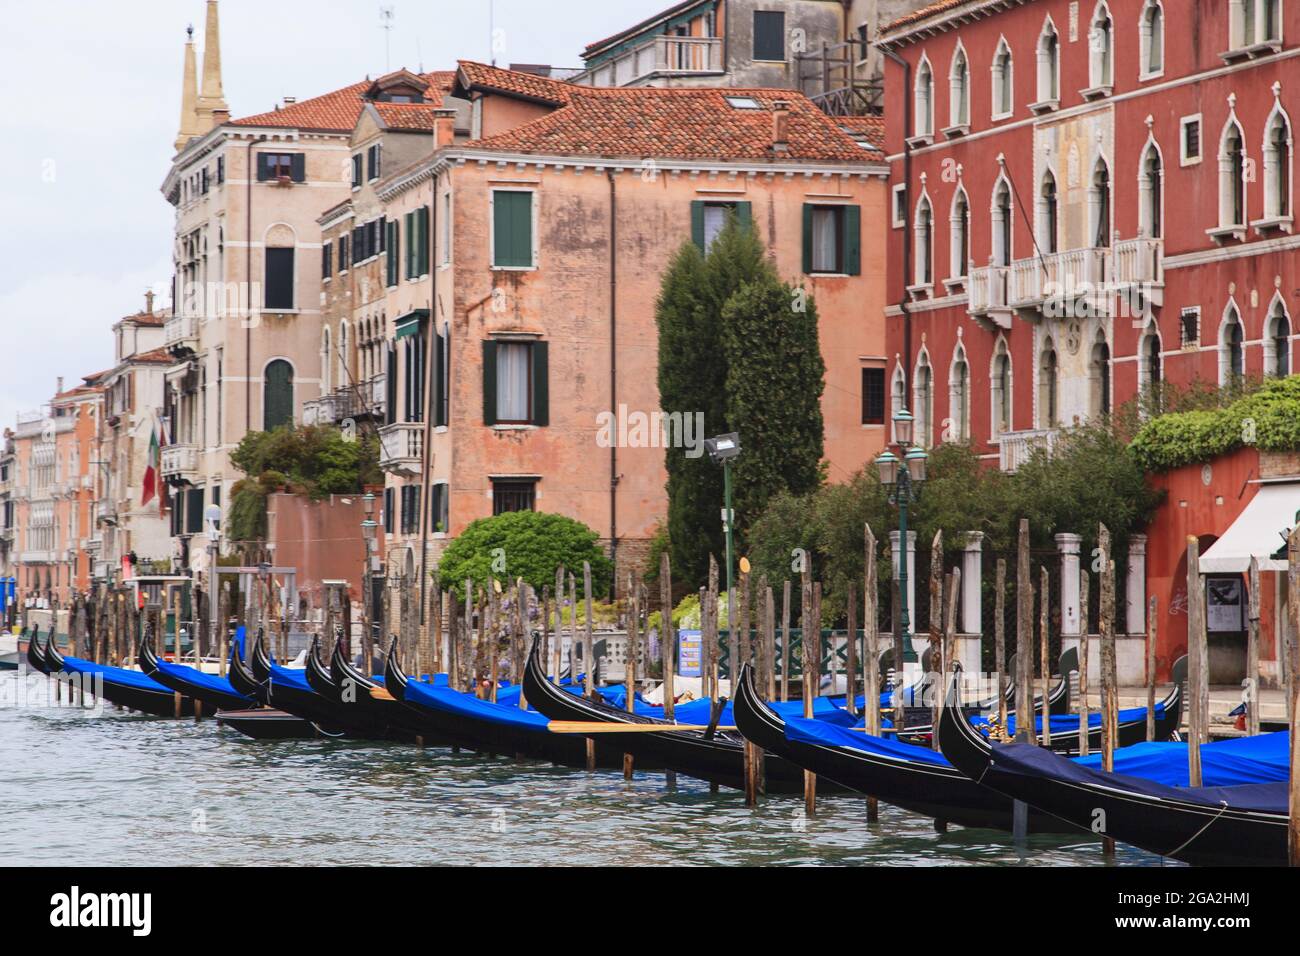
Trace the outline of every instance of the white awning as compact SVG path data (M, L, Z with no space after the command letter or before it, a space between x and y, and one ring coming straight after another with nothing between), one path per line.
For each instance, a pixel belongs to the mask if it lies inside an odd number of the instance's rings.
M1200 558L1200 568L1203 573L1243 573L1247 571L1252 557L1258 558L1261 571L1287 571L1286 560L1275 560L1269 557L1287 544L1284 536L1296 523L1296 516L1300 508L1300 482L1261 485L1256 495L1224 534Z

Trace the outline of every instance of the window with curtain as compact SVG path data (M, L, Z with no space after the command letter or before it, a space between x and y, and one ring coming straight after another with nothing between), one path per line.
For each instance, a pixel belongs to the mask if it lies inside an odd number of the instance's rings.
M528 343L501 342L497 344L497 423L526 423L530 421L531 373L531 349Z
M1280 219L1290 216L1290 199L1292 154L1291 131L1285 115L1279 110L1271 117L1265 142L1264 159L1265 194L1265 219Z
M1055 254L1058 250L1058 200L1056 179L1049 170L1044 175L1040 196L1040 213L1039 244L1042 251L1047 254Z
M1039 374L1039 393L1038 412L1040 429L1050 429L1056 427L1058 419L1058 364L1057 355L1052 341L1048 339L1040 355Z
M928 60L923 60L918 68L914 92L914 131L916 136L929 136L933 134L933 89L934 85L933 74Z
M1013 63L1011 51L1004 39L999 45L994 57L992 70L993 86L993 112L995 116L1004 116L1013 113Z
M950 221L951 255L951 273L953 277L964 278L968 275L970 254L969 249L970 212L967 194L960 187L955 196L953 210Z
M1046 20L1041 34L1037 53L1038 65L1038 98L1040 102L1059 101L1059 37L1052 21Z
M1141 27L1142 61L1143 73L1147 75L1160 74L1163 70L1164 36L1164 19L1162 5L1156 0L1148 0L1142 16Z
M1148 148L1141 165L1141 176L1139 186L1139 226L1141 234L1153 238L1162 237L1163 175L1161 158L1153 142Z
M1230 120L1224 131L1220 153L1220 228L1245 225L1245 164L1244 139L1241 128L1234 120Z
M843 211L836 207L815 207L812 212L812 267L814 272L829 273L838 273L842 271L839 236L841 231L840 216Z
M949 126L962 127L969 124L969 65L964 50L959 48L954 55L950 76Z

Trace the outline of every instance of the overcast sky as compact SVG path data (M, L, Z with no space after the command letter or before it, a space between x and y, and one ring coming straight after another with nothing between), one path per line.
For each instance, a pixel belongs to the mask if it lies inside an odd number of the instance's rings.
M192 22L201 54L205 0L0 0L0 209L5 217L0 241L0 427L12 427L17 412L37 408L53 394L58 375L71 384L112 364L111 324L142 307L145 289L169 287L172 210L158 190L168 168L178 124L185 27ZM488 0L386 0L395 13L387 58L377 0L220 0L224 93L235 118L268 110L286 95L304 99L398 67L447 69L459 58L488 60L492 53ZM496 61L579 66L581 48L670 5L670 0L495 0Z

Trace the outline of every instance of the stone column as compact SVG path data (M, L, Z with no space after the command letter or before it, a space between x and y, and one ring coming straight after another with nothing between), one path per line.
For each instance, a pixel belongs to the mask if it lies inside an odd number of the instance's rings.
M1146 634L1146 593L1145 588L1147 535L1137 534L1130 538L1126 594L1126 633L1133 635Z
M1059 534L1055 537L1061 561L1061 635L1077 637L1081 631L1080 588L1080 551L1082 539L1079 534Z
M966 634L982 635L982 547L984 532L971 532L968 536L963 555L962 574L962 632Z

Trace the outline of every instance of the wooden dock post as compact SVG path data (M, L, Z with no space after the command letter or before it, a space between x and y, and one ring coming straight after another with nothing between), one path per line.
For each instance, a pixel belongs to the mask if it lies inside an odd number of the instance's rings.
M732 686L732 696L735 696L735 683L739 675L739 668L746 664L752 663L751 618L751 585L748 559L741 558L737 602L738 615L731 615L732 644L736 649L736 655L733 655L733 661L738 660L731 672Z
M640 602L639 590L632 575L629 571L627 578L627 590L629 601L627 619L627 629L625 663L625 708L628 713L634 713L637 676L637 664L639 645L638 637ZM625 780L633 780L633 755L626 751L623 756L623 771Z
M561 683L561 675L563 663L563 608L565 592L565 569L561 563L556 572L554 619L554 643L552 648L554 681L557 686ZM571 679L575 676L571 674Z
M1006 666L1005 603L1007 568L1006 559L999 557L996 564L994 627L994 672L999 726L1005 730L1008 710L1005 693L1007 682Z
M863 651L864 727L867 734L876 737L880 736L880 711L879 700L880 692L878 624L877 542L869 524L864 529ZM867 823L873 823L879 820L879 800L873 795L867 795Z
M1042 735L1043 746L1050 749L1051 741L1050 712L1050 700L1051 666L1049 649L1050 637L1050 590L1049 571L1043 564L1040 568L1040 611L1039 615L1041 688L1042 701L1041 705Z
M1285 660L1285 668L1278 674L1287 696L1290 739L1290 751L1288 852L1290 867L1300 867L1300 722L1297 717L1300 713L1300 525L1290 533L1287 546L1288 562L1287 587L1289 613L1291 618L1291 636L1281 642L1285 647L1285 655L1279 652L1279 658Z
M662 622L660 639L663 680L662 694L665 720L671 722L675 720L675 673L677 665L676 642L672 617L673 606L670 557L666 548L661 554L659 579L660 587L661 618ZM673 791L676 787L676 772L670 769L665 772L666 788ZM576 635L576 622L575 618L575 639Z
M1101 563L1099 624L1101 665L1103 769L1109 772L1113 770L1113 754L1118 745L1118 682L1116 660L1115 627L1115 594L1114 563L1111 557L1111 535L1104 524L1099 526L1099 546Z
M1019 525L1017 560L1017 639L1016 652L1017 674L1017 699L1016 704L1017 726L1016 741L1031 743L1035 742L1033 731L1033 706L1032 611L1034 598L1030 567L1029 521L1021 518Z
M929 623L931 670L938 674L931 691L932 727L937 729L944 695L945 667L943 655L943 533L940 529L934 536L931 549ZM931 741L934 751L939 749L938 733L931 733Z
M585 674L585 695L590 700L595 694L594 687L596 664L594 653L592 580L591 567L589 561L583 561L583 572L585 622L583 658ZM593 773L596 768L596 752L594 738L588 737L586 741L586 769Z
M1260 733L1259 695L1260 653L1261 579L1258 559L1252 556L1249 567L1248 630L1246 680L1248 681L1246 706L1246 733L1252 737Z
M845 707L849 714L856 716L857 708L855 699L856 695L857 655L856 651L857 637L857 591L856 582L850 581L847 586L846 630L847 628L846 657Z
M789 685L789 670L790 658L792 602L792 582L787 578L783 585L782 612L782 639L780 678L780 702L788 701Z
M1203 786L1200 746L1205 740L1206 728L1203 723L1203 711L1201 705L1202 688L1207 687L1205 606L1203 600L1203 587L1199 565L1199 542L1194 536L1188 536L1187 543L1188 650L1189 657L1188 736L1189 787Z
M1157 615L1158 601L1154 595L1149 598L1148 605L1147 628L1146 665L1147 702L1146 735L1147 741L1155 741L1155 697L1156 675L1156 652L1158 621Z
M1080 572L1080 611L1081 629L1079 651L1080 666L1079 673L1079 753L1086 757L1090 752L1088 723L1090 718L1089 682L1090 614L1090 590L1091 576L1088 568L1084 567Z
M813 675L815 666L813 658L813 646L815 642L812 637L813 630L819 628L819 624L813 620L813 588L810 571L805 565L802 576L801 593L801 607L802 679L801 685L804 717L810 720L813 716ZM805 815L809 818L815 817L816 805L816 775L805 769L804 777Z
M719 695L718 678L718 662L720 657L719 636L719 570L715 557L710 553L706 599L702 604L702 653L706 666L705 673L710 699L715 706ZM729 607L729 624L731 619Z

